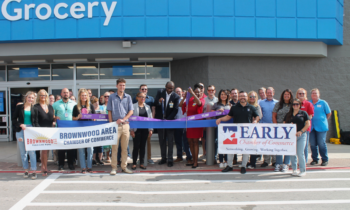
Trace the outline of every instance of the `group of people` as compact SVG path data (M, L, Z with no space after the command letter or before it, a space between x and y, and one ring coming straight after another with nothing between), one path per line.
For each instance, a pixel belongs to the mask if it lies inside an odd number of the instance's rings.
M36 179L36 161L35 152L31 151L25 152L23 132L27 127L53 127L57 119L62 120L82 120L82 114L108 114L108 122L115 122L118 126L118 144L109 146L79 149L79 160L83 173L92 172L93 161L102 164L103 149L106 151L106 161L110 162L112 169L110 174L114 176L117 172L117 165L121 166L122 172L129 173L136 169L139 160L139 168L146 169L145 160L152 165L150 140L154 129L130 129L129 118L135 116L165 120L173 120L206 112L230 110L227 116L217 116L216 123L229 122L232 118L234 123L292 123L297 125L297 156L269 155L263 155L263 168L271 164L275 166L275 171L288 172L291 163L294 176L305 176L309 141L312 154L311 166L319 163L318 153L320 153L322 160L321 166L326 166L328 162L326 135L328 128L327 120L331 115L331 111L327 102L321 99L319 89L311 89L311 101L307 100L307 91L302 88L298 89L294 98L291 89L283 90L279 100L274 99L275 90L271 87L258 89L258 93L254 91L247 92L236 89L227 90L221 89L217 98L215 86L209 84L206 96L203 82L194 85L193 89L183 90L179 87L175 88L175 84L171 81L167 82L164 89L159 89L155 98L147 94L149 89L146 84L140 85L139 93L133 98L125 92L126 80L121 78L116 81L117 92L107 92L99 98L93 97L90 90L80 89L76 100L66 87L62 90L60 99L48 93L44 90L39 90L37 100L34 92L28 92L25 96L23 103L18 105L12 119L15 123L17 140L20 148L23 166L25 170L25 177L29 176L28 155L31 161L32 179ZM168 129L157 129L161 155L159 165L166 164L171 168L175 163L183 161L183 151L186 155L186 166L198 168L198 158L206 158L206 133L205 128L170 128ZM219 154L215 153L214 159L219 159L219 167L223 168L222 172L233 171L233 165L237 163L237 155L231 154ZM58 150L58 160L59 170L63 169L66 152L69 169L74 170L74 161L77 157L76 150ZM241 166L241 174L246 173L246 167L252 169L256 168L256 160L262 157L258 154L245 155L244 153ZM128 148L130 134L133 139L132 165L131 170L127 168ZM47 175L47 151L41 151L41 159L43 176ZM199 157L199 141L202 141L203 156ZM173 157L173 152L174 142L177 150L175 161ZM191 97L186 101L187 91ZM300 173L296 170L299 161ZM145 156L147 144L147 158Z

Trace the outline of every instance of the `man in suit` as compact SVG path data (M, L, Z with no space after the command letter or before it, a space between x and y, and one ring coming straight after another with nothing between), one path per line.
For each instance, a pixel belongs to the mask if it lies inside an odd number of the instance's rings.
M165 89L158 90L155 100L156 112L155 117L156 119L175 120L178 110L178 106L180 98L174 91L174 86L175 88L174 82L170 81L165 84ZM173 149L174 135L175 129L158 129L159 142L161 151L162 160L158 163L159 165L167 163L168 167L173 167ZM167 146L166 142L168 139L168 163L166 157L167 150Z

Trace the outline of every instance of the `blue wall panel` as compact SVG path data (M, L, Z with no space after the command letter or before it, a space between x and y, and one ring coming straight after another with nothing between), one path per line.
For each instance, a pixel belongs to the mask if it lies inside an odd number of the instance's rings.
M343 43L343 0L118 0L110 20L108 21L101 3L105 1L109 10L114 0L95 0L100 3L92 9L93 18L88 18L88 3L92 0L21 0L21 2L11 2L7 8L7 13L12 16L16 15L13 9L22 9L22 19L14 21L7 20L0 11L0 42L70 40L99 39L113 39L117 40L132 39L170 39L239 39L260 40L321 41L327 44L339 45ZM35 8L40 4L45 3L51 7L52 13L49 19L41 20L36 16L35 9L30 9L29 20L24 20L24 4L35 4ZM70 13L70 6L76 2L81 2L85 7L85 11L76 13L85 15L80 19L74 19ZM54 8L57 4L65 2L69 7L58 10L60 14L68 14L68 18L61 20L54 15ZM46 14L46 9L41 9L41 15Z

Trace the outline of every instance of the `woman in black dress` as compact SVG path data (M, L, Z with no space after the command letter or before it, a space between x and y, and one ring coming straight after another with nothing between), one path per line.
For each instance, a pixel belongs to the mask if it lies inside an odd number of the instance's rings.
M53 107L49 104L50 100L49 99L49 94L43 89L41 89L38 93L37 102L38 103L34 105L34 110L36 118L34 127L52 127L55 119ZM47 168L47 163L49 150L42 150L41 153L41 171L43 176L47 176L48 169Z

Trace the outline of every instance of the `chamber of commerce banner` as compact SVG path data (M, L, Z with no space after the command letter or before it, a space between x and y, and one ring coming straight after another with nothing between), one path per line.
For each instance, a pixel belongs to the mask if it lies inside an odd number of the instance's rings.
M117 125L114 121L113 123L106 123L98 125L84 127L62 128L51 128L33 127L29 127L24 130L24 134L26 149L27 151L40 150L72 149L80 148L93 147L107 145L113 145L117 144L117 135L118 129Z
M263 124L219 124L218 129L218 154L255 154L278 155L296 155L296 124Z

